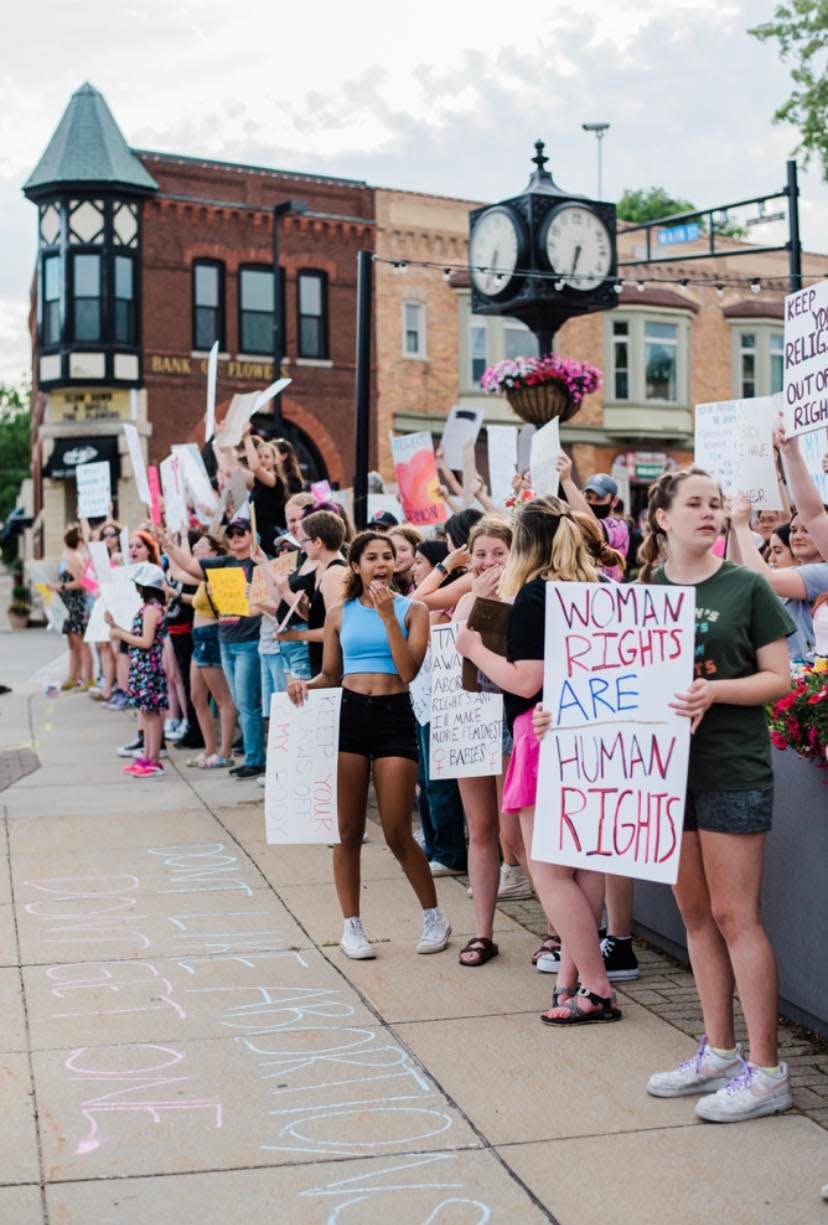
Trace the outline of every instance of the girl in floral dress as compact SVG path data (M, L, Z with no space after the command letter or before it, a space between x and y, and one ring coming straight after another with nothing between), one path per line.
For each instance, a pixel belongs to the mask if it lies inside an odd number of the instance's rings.
M160 759L164 715L168 702L167 683L162 660L163 644L167 632L164 620L164 574L161 568L151 563L142 563L132 576L143 604L133 619L131 633L115 624L111 614L107 614L111 639L123 641L129 647L129 679L128 692L129 704L139 711L139 719L143 732L145 755L126 766L124 772L139 778L157 777L165 774Z

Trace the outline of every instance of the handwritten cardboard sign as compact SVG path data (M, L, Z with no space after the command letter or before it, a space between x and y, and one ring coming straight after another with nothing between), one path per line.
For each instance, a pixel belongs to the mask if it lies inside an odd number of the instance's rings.
M429 723L431 714L431 672L432 668L431 649L429 645L417 676L409 683L409 695L413 711L418 723L423 726Z
M341 688L310 691L301 707L294 706L285 692L272 696L266 762L265 807L266 839L269 844L330 844L339 842L337 814L337 776Z
M785 428L788 436L798 435L828 426L828 282L821 281L785 297L784 352L784 382L783 387Z
M273 596L267 583L264 571L269 570L273 576L284 576L292 573L296 566L298 559L298 552L282 553L278 558L269 562L265 565L257 565L254 570L251 583L250 602L254 604L272 604Z
M391 437L391 445L399 496L402 503L406 521L417 526L444 522L448 515L446 504L442 497L431 435L426 431Z
M501 694L469 693L462 688L462 658L456 648L456 636L463 621L433 626L431 632L432 667L431 672L430 774L431 780L496 775L502 773L502 741L503 699Z
M686 690L694 675L695 589L668 585L547 583L545 641L556 646L545 653L543 706L551 713L553 726L542 740L532 854L536 860L669 883L676 882L682 834L691 723L668 707L675 693Z
M719 480L726 497L745 495L755 509L781 509L772 438L774 420L779 410L778 398L769 396L697 405L695 420L695 462Z
M110 467L108 460L76 466L76 472L78 503L78 515L83 518L93 518L105 516L109 513L111 498Z
M214 567L208 570L208 584L211 597L221 617L245 617L250 615L249 602L246 594L247 580L245 571L241 566Z

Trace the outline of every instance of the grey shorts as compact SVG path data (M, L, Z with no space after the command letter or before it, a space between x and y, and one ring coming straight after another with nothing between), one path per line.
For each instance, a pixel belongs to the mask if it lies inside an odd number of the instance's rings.
M730 834L752 834L768 832L772 827L773 785L766 788L741 791L688 791L685 810L684 825L685 832L703 831Z

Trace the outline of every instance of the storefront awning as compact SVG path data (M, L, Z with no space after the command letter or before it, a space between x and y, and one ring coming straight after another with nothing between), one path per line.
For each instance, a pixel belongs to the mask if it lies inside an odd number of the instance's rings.
M43 471L43 475L52 479L65 479L74 477L76 466L89 463L109 461L113 486L120 476L120 462L117 436L107 436L87 435L57 439L50 457Z

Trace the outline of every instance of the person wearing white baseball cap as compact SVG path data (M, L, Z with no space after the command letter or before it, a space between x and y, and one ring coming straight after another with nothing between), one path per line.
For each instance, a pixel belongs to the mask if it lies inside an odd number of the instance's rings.
M165 594L165 576L161 567L151 562L142 562L136 566L131 576L143 603L133 620L130 632L116 624L111 613L105 613L112 641L124 641L128 648L129 663L128 701L138 712L143 733L144 755L125 767L124 772L140 779L162 776L165 772L160 760L164 715L168 702L167 683L162 660L163 644L167 632L164 620Z

